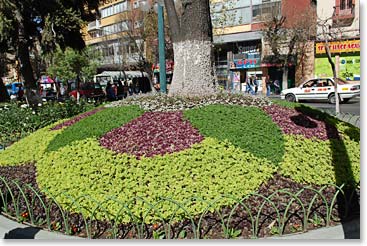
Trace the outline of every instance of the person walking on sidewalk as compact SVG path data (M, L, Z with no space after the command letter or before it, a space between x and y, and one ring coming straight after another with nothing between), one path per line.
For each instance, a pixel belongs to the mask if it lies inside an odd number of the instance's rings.
M271 87L270 89L271 83L270 76L268 75L266 75L265 84L266 82L266 96L270 97L268 96L270 96L270 91Z

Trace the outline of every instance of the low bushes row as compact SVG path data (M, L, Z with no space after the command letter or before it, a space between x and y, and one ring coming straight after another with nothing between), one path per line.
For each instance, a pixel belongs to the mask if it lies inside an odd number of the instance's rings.
M63 103L53 102L49 102L41 104L35 108L30 108L25 104L14 103L4 104L0 107L0 145L7 146L39 129L49 125L61 119L69 118L94 108L94 104L88 104L83 102L79 104L73 101L67 101Z

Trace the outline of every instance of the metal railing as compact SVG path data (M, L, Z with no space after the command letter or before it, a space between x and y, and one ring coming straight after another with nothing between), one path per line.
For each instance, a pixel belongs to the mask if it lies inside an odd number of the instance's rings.
M193 197L185 202L179 202L172 199L163 197L153 204L141 197L136 197L127 203L122 202L113 196L107 197L102 201L98 201L87 195L74 197L66 192L53 196L44 189L42 192L28 184L21 184L13 180L8 180L0 176L0 202L2 213L20 222L25 222L33 226L41 227L50 231L60 231L66 234L90 238L115 238L162 239L185 238L190 239L213 238L260 238L268 228L270 235L281 235L293 228L299 232L304 232L313 227L328 226L340 219L335 216L336 211L344 207L344 216L348 217L349 213L355 209L355 198L360 195L354 191L350 193L344 191L344 186L326 185L320 188L305 187L295 192L288 189L280 189L266 196L256 192L241 198L230 195L223 195L214 200L206 200L197 197ZM196 203L206 203L205 209L195 214L189 212L189 206ZM163 216L162 203L166 203L173 209L171 214ZM231 201L232 206L223 208L218 208L217 204L224 199ZM112 203L119 206L113 215L108 210L106 206ZM301 197L304 192L311 194L307 203L302 201ZM82 201L86 200L95 205L87 208L82 206ZM57 201L60 196L67 197L69 201L61 204ZM140 215L133 211L133 206L140 206ZM180 221L175 220L177 215L184 215L184 219ZM292 218L298 220L297 229L292 222ZM148 218L155 218L154 222L145 223ZM122 223L121 218L128 218L129 222ZM249 203L252 198L257 203ZM331 196L330 189L335 190ZM216 228L216 233L211 232ZM84 211L83 215L80 211Z

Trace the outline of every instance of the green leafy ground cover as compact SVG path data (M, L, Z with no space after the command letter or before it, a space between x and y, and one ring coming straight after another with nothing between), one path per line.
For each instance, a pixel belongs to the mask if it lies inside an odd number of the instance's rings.
M136 106L126 106L128 107L114 108L108 108L98 113L86 118L75 124L65 129L65 131L52 140L47 149L47 151L54 151L62 147L70 144L75 141L82 140L91 137L99 137L113 129L118 127L136 118L145 112Z
M248 152L252 153L258 157L265 158L276 164L280 163L284 154L284 144L283 135L279 128L276 124L272 122L271 118L260 109L256 107L248 107L221 105L209 105L204 108L185 111L184 115L192 124L196 128L206 137L213 137L223 141L226 140Z
M97 139L109 131L124 124L141 115L143 111L137 106L126 106L106 109L80 121L69 127L51 132L52 125L38 131L0 153L0 165L15 165L24 163L35 162L37 167L37 182L42 189L46 189L64 206L70 206L72 210L89 216L93 208L107 197L112 196L123 202L133 201L135 197L142 197L151 204L157 202L163 197L168 197L179 202L189 201L192 197L201 197L207 200L214 199L223 194L230 194L239 198L257 190L260 185L268 180L277 172L298 182L321 185L330 183L359 182L359 131L349 125L338 121L333 122L343 138L323 141L282 134L279 127L260 108L222 105L212 105L197 109L190 109L184 112L185 117L206 137L201 143L194 144L190 149L162 156L156 156L139 160L134 156L126 154L117 154L100 146ZM113 218L122 206L111 200L103 204L107 213L98 212L97 218ZM160 202L157 206L163 213L163 218L170 218L174 213L177 220L184 218L184 211L176 211L175 207ZM203 203L197 202L187 207L190 214L200 214L206 207ZM70 199L60 194L65 191L74 198L82 196L89 197L78 201L82 208L70 204ZM146 207L140 209L136 201L127 207L134 216L139 216ZM125 212L118 220L126 222L132 221ZM152 214L145 217L146 222L151 222L159 219ZM230 205L231 201L224 199L215 206ZM141 206L149 205L141 202Z

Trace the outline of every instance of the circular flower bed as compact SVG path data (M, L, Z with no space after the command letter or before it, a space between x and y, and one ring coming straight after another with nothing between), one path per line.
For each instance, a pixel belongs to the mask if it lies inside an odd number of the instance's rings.
M214 238L227 237L239 235L235 230L241 230L242 236L248 237L252 223L240 219L259 213L260 200L255 199L250 201L251 207L237 206L244 197L255 192L261 196L268 195L267 188L270 181L272 189L282 188L282 183L303 187L307 184L313 187L332 183L340 185L345 183L349 187L357 187L360 181L359 172L359 130L345 123L297 108L286 108L271 104L267 99L252 99L236 95L192 99L199 104L190 104L190 100L162 97L131 99L133 106L109 107L79 120L71 119L74 124L51 131L59 122L38 131L0 153L0 166L6 166L6 173L10 172L9 167L30 163L34 164L38 187L72 214L77 214L75 225L76 231L84 230L79 215L100 221L111 221L121 224L122 228L130 227L133 222L150 228L150 237L155 237L154 232L162 223L171 223L185 229L187 233L193 233L186 225L193 219L197 224L201 217L205 223L200 225ZM268 203L261 223L263 234L273 224L275 212ZM224 212L226 218L234 213L236 218L228 223L224 235L219 233L221 220L218 211ZM280 206L283 213L286 206L283 197L273 203ZM299 198L301 202L309 203L313 196L309 194ZM292 213L299 208L299 204L292 206ZM328 202L332 202L333 196L325 196ZM299 219L291 221L299 227ZM333 136L327 129L335 129ZM319 197L317 205L325 201ZM153 105L158 102L162 110ZM287 225L288 231L293 227Z

